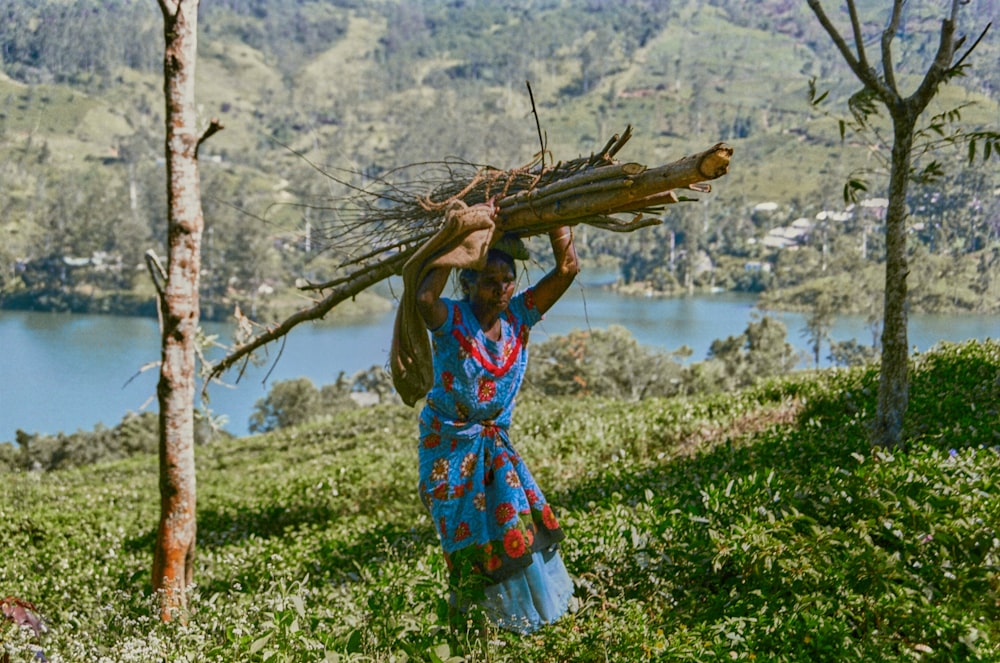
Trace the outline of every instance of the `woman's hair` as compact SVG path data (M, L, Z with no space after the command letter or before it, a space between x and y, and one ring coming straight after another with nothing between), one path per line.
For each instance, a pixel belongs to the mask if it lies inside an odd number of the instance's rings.
M487 253L487 264L496 262L504 264L509 267L516 279L517 272L514 258L506 252L494 248L490 248ZM464 298L468 300L471 287L475 284L478 278L479 271L471 268L465 268L460 271L459 276L459 282Z

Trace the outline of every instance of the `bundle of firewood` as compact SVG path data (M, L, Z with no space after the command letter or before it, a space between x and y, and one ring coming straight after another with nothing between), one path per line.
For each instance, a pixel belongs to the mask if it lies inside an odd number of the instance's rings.
M340 212L341 218L354 218L354 222L337 224L336 241L341 243L340 250L351 248L348 237L360 238L367 251L354 251L341 265L350 273L333 281L304 285L302 289L324 291L355 280L373 270L384 277L396 272L409 256L442 226L445 209L456 199L471 205L495 198L499 211L496 225L502 233L512 233L522 237L541 233L555 226L582 223L622 233L658 223L663 206L689 199L676 193L680 189L704 193L711 191L705 182L726 174L733 149L721 143L703 152L654 169L634 162L619 163L615 157L633 135L630 126L620 135L613 136L599 153L546 167L540 155L524 167L506 170L460 162L442 162L413 165L423 172L438 171L437 176L424 175L401 184L390 184L386 177L381 190L364 189L345 201L353 213Z
M290 316L282 323L240 340L240 345L214 367L212 374L215 378L256 349L283 336L301 322L321 318L336 305L402 270L402 266L416 250L442 227L445 209L457 199L470 205L494 199L498 207L497 236L508 232L522 237L539 234L557 226L584 224L622 233L658 223L664 206L690 198L676 194L679 189L705 193L711 190L707 182L727 173L733 149L723 143L666 165L652 168L636 163L621 163L615 158L633 134L630 126L622 134L613 136L599 153L546 166L544 150L524 167L506 170L454 161L411 165L420 170L422 176L400 183L390 183L390 175L399 175L403 168L379 179L380 189L354 189L356 193L342 202L335 233L342 259L343 276L323 283L304 283L300 289L323 293L322 299Z

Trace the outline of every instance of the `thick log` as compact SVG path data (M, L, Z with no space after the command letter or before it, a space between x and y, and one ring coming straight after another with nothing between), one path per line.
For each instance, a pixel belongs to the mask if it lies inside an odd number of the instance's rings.
M607 213L611 214L624 213L648 209L665 205L678 203L680 199L674 190L669 190L664 192L637 199L623 204L622 206L609 209Z
M498 226L508 232L540 232L548 226L572 222L576 219L609 213L610 210L642 209L633 206L642 199L675 189L679 189L720 177L727 172L733 148L721 143L705 151L657 168L645 169L634 175L624 175L615 183L614 178L598 180L580 187L560 190L554 195L542 195L536 199L518 200L517 196L499 201Z
M498 203L501 208L506 206L511 208L527 204L536 204L545 199L555 199L557 194L573 190L596 183L608 184L608 180L617 180L621 182L646 170L646 166L636 163L624 163L588 168L577 173L557 180L549 184L532 189L527 189L501 199Z

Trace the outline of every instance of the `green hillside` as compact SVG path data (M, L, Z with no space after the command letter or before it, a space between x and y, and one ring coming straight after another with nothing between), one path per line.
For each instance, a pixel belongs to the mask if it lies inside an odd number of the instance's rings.
M511 436L556 506L569 537L562 548L580 600L580 610L531 637L491 632L487 653L470 644L468 632L448 630L443 586L446 574L431 525L416 496L416 412L402 407L351 410L312 425L198 447L198 557L190 614L168 625L157 622L149 579L158 508L157 459L151 456L64 471L0 474L0 529L5 547L0 563L0 593L33 602L48 628L40 637L0 622L0 645L13 661L29 661L39 646L51 661L707 661L1000 661L1000 578L998 568L1000 513L1000 346L994 343L948 346L914 358L905 450L870 450L865 428L874 408L876 369L839 370L797 375L742 392L695 399L649 399L635 404L601 399L528 399L520 404Z
M454 157L510 169L528 162L540 147L525 81L530 81L550 158L567 160L599 149L611 135L633 124L636 134L619 158L660 166L725 140L736 149L732 167L700 204L675 206L664 214L664 226L621 238L598 233L580 246L585 261L625 261L653 248L652 254L623 268L623 276L671 293L685 279L698 288L777 289L798 285L798 278L779 269L779 255L760 244L770 230L828 209L843 209L842 187L856 168L873 167L873 153L857 136L842 144L837 123L857 85L808 8L777 0L748 5L738 0L691 1L507 0L496 2L309 0L278 2L227 0L201 4L196 96L205 126L215 116L226 127L201 148L205 218L213 242L205 247L203 291L207 317L224 318L236 304L266 320L286 314L296 277L327 281L336 269L336 215L342 210L348 185L363 185L402 166ZM0 304L11 307L132 312L150 309L148 280L138 267L147 248L161 250L165 212L162 160L161 20L154 2L27 0L5 3L0 36L0 210ZM915 232L915 243L944 258L996 267L997 169L963 167L965 153L943 152L932 157L948 165L946 179L912 194L915 222L938 232ZM997 126L998 42L990 33L973 54L967 75L942 91L933 113L962 105L963 126L971 130ZM902 79L922 72L933 52L939 8L930 3L910 3L897 42ZM840 257L856 254L863 230L860 223L816 232L806 245ZM682 253L709 257L711 273L683 274L695 261L665 275L663 248L672 232ZM1000 304L996 284L967 284L968 294L944 305L957 310L991 310ZM66 259L97 255L121 259L111 278L81 269L65 275L52 266ZM747 259L775 265L773 282L746 284L739 273ZM811 78L831 93L828 116L809 106L807 91ZM868 29L881 20L879 4L860 2ZM871 175L870 197L884 196L885 176ZM752 211L759 202L776 202L779 211L762 217ZM975 34L984 27L971 19L960 29ZM868 261L877 266L880 254L874 242ZM837 271L856 271L835 260Z

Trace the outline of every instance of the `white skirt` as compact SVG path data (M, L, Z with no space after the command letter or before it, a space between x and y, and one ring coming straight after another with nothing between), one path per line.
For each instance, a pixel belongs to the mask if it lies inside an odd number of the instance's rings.
M575 588L556 547L534 552L531 564L503 581L485 588L485 598L480 600L480 606L489 619L498 627L521 634L530 634L546 624L554 622L567 612Z

